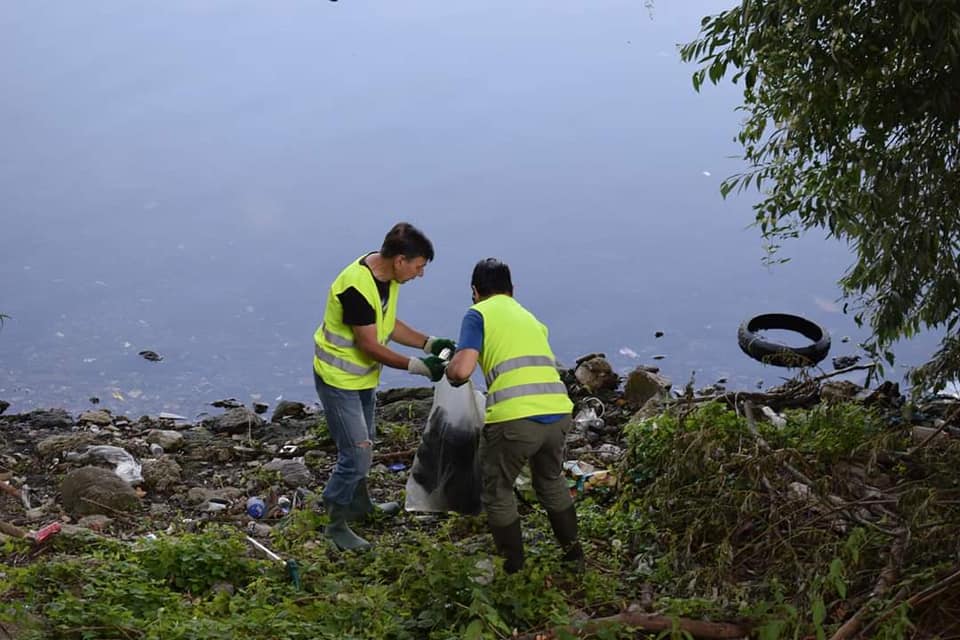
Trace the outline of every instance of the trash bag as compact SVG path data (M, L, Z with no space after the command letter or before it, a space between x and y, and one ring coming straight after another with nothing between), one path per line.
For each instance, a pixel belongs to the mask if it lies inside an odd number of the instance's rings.
M435 385L433 405L407 480L405 510L412 511L443 512L450 511L472 515L478 514L482 509L480 497L481 481L478 450L480 432L484 422L485 398L469 381L456 388L444 378Z

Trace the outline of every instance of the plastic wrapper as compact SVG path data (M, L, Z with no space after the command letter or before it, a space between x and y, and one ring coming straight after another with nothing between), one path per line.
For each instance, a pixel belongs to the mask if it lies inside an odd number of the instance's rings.
M405 509L409 511L443 512L452 511L464 514L478 514L482 509L480 498L481 480L478 449L480 433L484 422L485 398L469 381L456 388L444 378L435 385L433 404L407 481Z

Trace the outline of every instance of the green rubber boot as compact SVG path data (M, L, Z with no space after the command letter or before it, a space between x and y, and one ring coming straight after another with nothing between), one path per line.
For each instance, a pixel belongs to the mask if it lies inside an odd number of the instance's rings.
M325 528L324 535L334 543L340 551L365 550L370 548L370 543L352 531L347 523L351 511L349 506L337 504L326 500L325 505L330 521Z
M523 567L525 560L521 526L521 522L518 518L510 524L505 526L489 526L498 554L504 558L504 571L509 574L515 573Z
M361 520L375 513L380 513L387 516L394 516L398 514L400 510L400 506L397 502L377 503L372 502L367 485L367 478L360 480L354 493L354 496L349 508L348 520L352 521Z
M567 567L577 572L583 572L585 564L585 559L582 546L578 539L578 523L575 506L571 505L568 509L558 512L547 512L549 521L563 552L561 560Z

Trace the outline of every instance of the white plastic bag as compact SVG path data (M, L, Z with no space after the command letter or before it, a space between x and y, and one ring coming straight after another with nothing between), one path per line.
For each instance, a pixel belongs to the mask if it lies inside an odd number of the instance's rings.
M405 509L409 511L443 512L450 511L474 515L481 511L480 494L481 483L478 452L480 432L484 422L485 396L475 389L470 380L458 387L453 386L444 378L435 385L433 404L406 485Z
M130 484L135 485L143 482L142 472L142 465L130 453L120 447L105 445L89 446L84 452L70 452L64 457L68 460L78 462L97 462L115 465L114 471L118 477Z

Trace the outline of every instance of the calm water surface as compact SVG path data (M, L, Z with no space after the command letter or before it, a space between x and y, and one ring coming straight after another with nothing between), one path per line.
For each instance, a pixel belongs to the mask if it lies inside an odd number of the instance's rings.
M726 376L734 387L776 383L785 371L764 367L739 353L736 327L746 316L770 311L800 313L825 325L836 337L833 355L851 354L861 334L840 310L835 282L850 260L846 248L813 236L786 247L792 263L767 271L750 209L751 193L722 201L717 191L722 178L737 172L738 88L724 85L695 94L675 46L696 36L700 18L731 3L711 0L657 2L651 12L640 1L542 2L442 2L171 0L164 2L11 0L0 5L0 141L0 311L14 316L0 332L0 396L20 411L43 405L83 409L92 395L116 413L199 413L219 398L314 400L311 376L312 332L321 318L326 286L349 260L378 246L386 230L401 218L418 224L434 241L438 256L423 278L402 287L400 317L430 333L455 336L469 297L469 273L477 259L497 255L512 266L518 299L548 324L557 356L568 365L585 352L604 351L619 371L654 362L681 385L694 370L701 384ZM932 345L921 339L897 351L904 365L919 362ZM424 382L392 370L383 377L385 387ZM165 356L161 363L146 362L136 354L148 348Z

